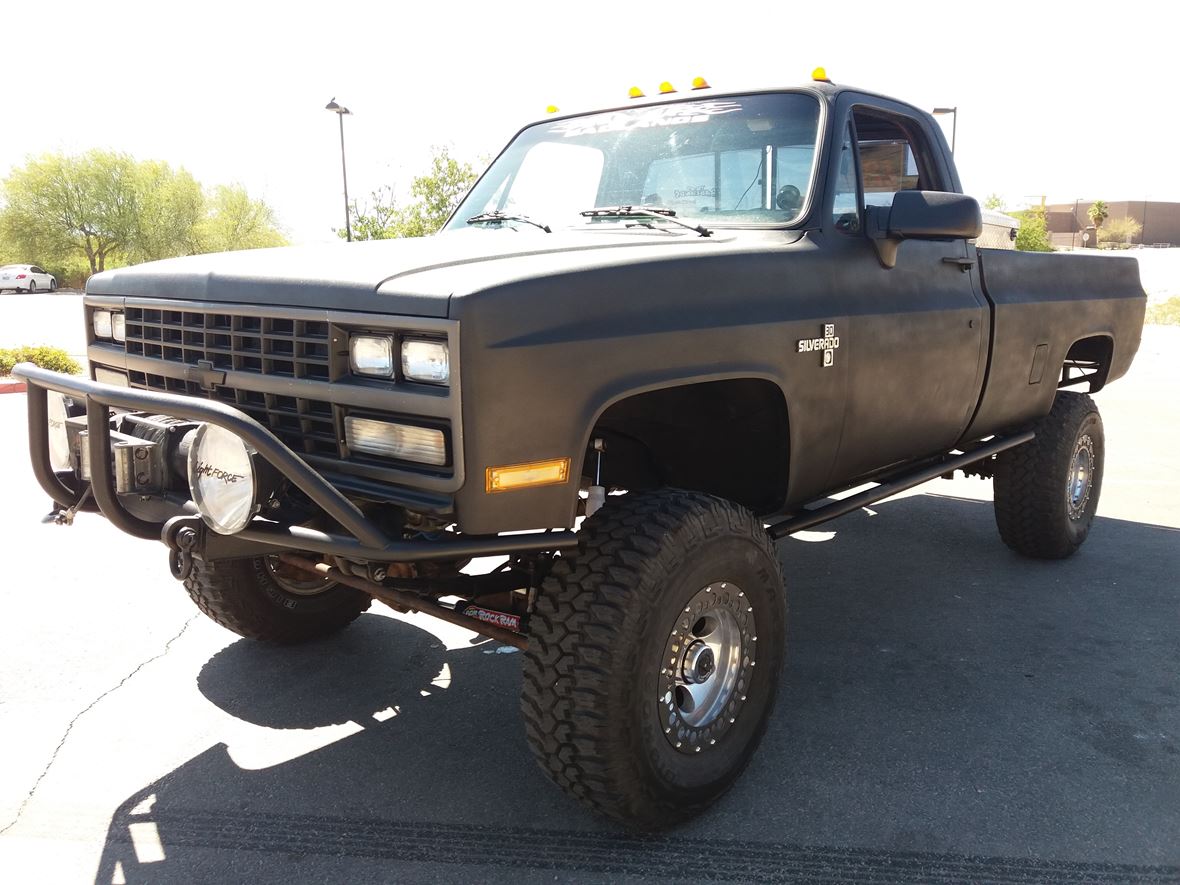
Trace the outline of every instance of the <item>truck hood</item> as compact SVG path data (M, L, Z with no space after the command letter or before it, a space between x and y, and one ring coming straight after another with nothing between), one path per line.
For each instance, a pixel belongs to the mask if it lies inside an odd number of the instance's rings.
M210 302L244 303L351 310L446 318L451 297L520 280L592 268L687 257L691 253L711 254L734 249L736 231L719 231L707 239L694 234L636 229L545 233L507 229L451 231L429 237L240 251L170 259L103 272L87 281L87 294ZM784 245L798 238L798 232L774 231L775 239ZM765 233L743 232L742 240L753 234L765 250Z

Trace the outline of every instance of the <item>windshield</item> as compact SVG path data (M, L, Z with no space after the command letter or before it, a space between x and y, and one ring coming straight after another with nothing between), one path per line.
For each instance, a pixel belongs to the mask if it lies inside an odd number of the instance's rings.
M632 108L538 124L521 132L465 199L446 228L465 229L469 220L488 213L504 213L500 223L514 226L510 216L524 216L555 229L601 224L636 224L636 218L625 216L583 217L580 213L596 207L653 206L674 210L676 217L713 227L791 223L806 204L812 182L819 130L820 100L802 92L727 97ZM656 219L644 221L649 226L661 223Z

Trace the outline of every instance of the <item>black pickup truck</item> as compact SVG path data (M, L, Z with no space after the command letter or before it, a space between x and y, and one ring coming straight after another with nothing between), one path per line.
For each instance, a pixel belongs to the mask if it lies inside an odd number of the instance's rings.
M553 781L594 809L639 827L665 827L703 810L737 778L766 728L784 662L786 599L775 540L958 469L994 478L996 520L1004 543L1029 557L1064 558L1084 542L1098 503L1105 454L1102 421L1089 395L1126 372L1139 346L1145 303L1135 260L976 249L981 210L962 190L944 138L930 114L886 97L817 80L801 88L664 97L597 113L552 117L522 129L486 171L436 237L190 257L106 272L90 279L85 300L90 380L17 366L28 383L32 465L61 522L95 507L124 531L166 544L171 570L204 613L240 635L282 644L342 629L377 599L399 610L427 612L524 650L522 710L532 751ZM480 575L468 563L495 555L503 564Z

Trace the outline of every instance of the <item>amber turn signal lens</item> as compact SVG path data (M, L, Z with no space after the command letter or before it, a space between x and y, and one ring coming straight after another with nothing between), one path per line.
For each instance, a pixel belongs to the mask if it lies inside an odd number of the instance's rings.
M669 81L665 81L660 84L659 89L660 94L667 94L676 92L674 87Z
M643 98L644 94L641 88L637 86L632 86L629 91L629 97L633 99L638 98Z
M564 458L498 467L489 467L486 471L486 493L494 493L532 487L563 483L568 480L570 467L570 458Z
M691 88L694 90L705 89L710 88L705 78L698 76L693 79Z

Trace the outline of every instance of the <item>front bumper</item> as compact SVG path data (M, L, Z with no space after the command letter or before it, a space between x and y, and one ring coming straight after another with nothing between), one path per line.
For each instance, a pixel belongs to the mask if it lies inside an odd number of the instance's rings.
M26 362L16 365L12 373L27 382L30 455L35 477L52 500L63 507L79 506L86 496L85 484L70 471L55 472L50 461L48 391L53 390L86 405L88 459L91 466L90 493L102 514L120 529L137 537L175 543L175 530L167 530L171 520L155 521L135 515L117 492L111 468L110 408L117 408L215 424L241 437L342 529L342 533L327 533L255 518L244 530L233 535L235 555L253 555L282 549L311 551L366 562L407 562L532 553L570 549L578 545L575 533L568 531L536 532L524 534L471 536L447 531L441 539L408 539L388 536L336 487L254 418L225 403L179 395L110 385L45 370ZM191 519L189 502L175 502L179 519Z

